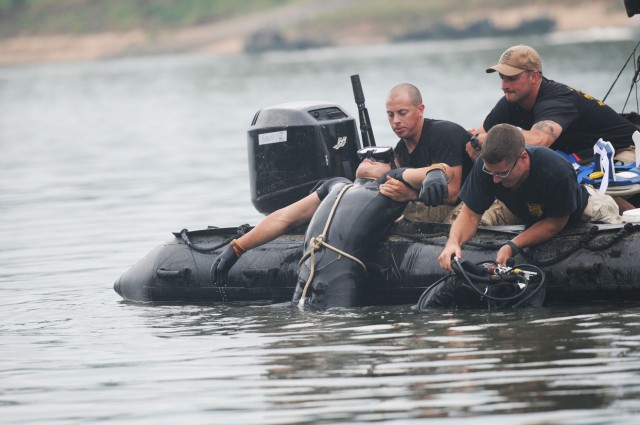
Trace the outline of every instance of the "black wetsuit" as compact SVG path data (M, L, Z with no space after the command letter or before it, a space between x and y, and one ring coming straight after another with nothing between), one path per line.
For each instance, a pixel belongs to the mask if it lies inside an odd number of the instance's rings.
M482 171L483 163L480 157L462 188L460 197L471 210L478 214L484 213L496 198L503 202L511 211L528 226L547 217L560 217L569 215L569 222L574 223L580 220L588 200L588 193L583 185L578 184L573 168L565 159L546 147L526 146L531 162L529 177L515 190L504 187L501 183L493 183L493 177Z
M379 237L402 213L407 202L397 202L379 193L379 184L386 182L386 174L400 180L403 169L393 169L377 180L356 179L353 186L346 190L336 209L325 242L336 248L345 252L366 264L369 255L376 246ZM360 265L328 248L322 246L315 254L315 273L306 295L306 303L314 308L347 307L361 305L362 291L366 290L364 283L366 273ZM343 178L334 178L325 182L316 192L322 201L310 222L305 237L304 253L308 250L311 239L322 234L328 218L340 191L350 181ZM310 274L312 258L308 258L300 267L297 287L292 300L297 304Z
M395 154L398 159L400 166L415 168L427 167L435 163L444 163L451 167L462 165L462 181L464 181L474 164L466 153L466 145L470 138L469 132L459 125L450 121L430 119L425 118L420 139L415 149L410 154L403 140L399 140L394 149Z
M615 149L626 148L633 144L632 135L638 128L615 112L611 107L587 94L557 82L543 78L538 95L532 110L526 110L516 103L507 102L506 97L501 98L484 121L483 128L488 131L497 124L506 123L528 130L537 122L548 120L553 121L560 125L563 130L561 134L551 147L555 150L560 150L566 153L577 153L582 157L588 158L593 156L593 147L599 138L611 142Z

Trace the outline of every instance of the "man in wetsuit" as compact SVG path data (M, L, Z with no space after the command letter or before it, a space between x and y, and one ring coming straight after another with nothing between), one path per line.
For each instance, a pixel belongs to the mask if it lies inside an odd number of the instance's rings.
M359 150L358 154L362 161L356 172L356 179L353 184L347 179L338 177L328 180L308 196L267 216L252 230L227 246L213 264L213 279L217 285L225 285L228 271L244 252L273 240L289 229L309 222L305 236L303 262L300 266L297 287L292 301L316 308L343 307L360 305L366 271L366 263L381 233L401 215L407 202L398 202L380 193L379 186L390 176L413 188L426 203L441 204L447 196L447 176L448 166L442 164L416 169L396 169L392 148L370 147Z
M470 157L475 160L480 153L480 148L486 138L486 134L495 124L508 123L521 129L527 145L536 146L543 146L569 154L577 154L578 158L592 158L594 145L600 138L610 142L616 150L616 159L629 163L635 161L635 154L627 148L633 145L632 135L638 128L615 112L611 107L587 94L578 90L548 79L542 75L542 61L535 49L525 45L518 45L509 48L501 56L498 64L486 69L487 73L497 72L500 77L504 94L486 118L483 124L477 131L477 143L469 143L466 148Z

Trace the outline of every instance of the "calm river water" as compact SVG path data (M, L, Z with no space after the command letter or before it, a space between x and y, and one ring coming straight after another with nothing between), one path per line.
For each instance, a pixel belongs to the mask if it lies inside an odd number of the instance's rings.
M500 94L498 77L483 72L514 39L489 39L328 49L249 56L171 56L118 59L96 62L0 68L0 333L0 415L3 424L344 424L348 423L435 424L637 424L640 413L640 303L602 304L499 313L445 312L417 315L407 306L300 313L286 306L158 305L126 303L112 290L114 280L154 247L171 238L171 231L257 222L260 218L250 203L245 134L257 109L294 100L333 101L357 116L349 76L359 73L379 146L396 142L386 122L383 99L391 86L408 81L422 88L429 117L452 119L469 128L478 125ZM545 75L602 98L637 42L632 35L604 32L523 39L538 48L545 62ZM628 68L607 101L620 112L633 74ZM635 94L626 110L636 110Z

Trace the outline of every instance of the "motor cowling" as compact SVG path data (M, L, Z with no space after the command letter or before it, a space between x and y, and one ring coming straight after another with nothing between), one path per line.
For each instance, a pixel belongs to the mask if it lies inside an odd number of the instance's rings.
M332 177L344 177L353 180L358 163L357 151L361 146L355 120L342 108L334 104L323 102L294 102L267 107L257 112L248 131L248 148L250 183L252 202L259 213L268 214L307 196L317 183Z

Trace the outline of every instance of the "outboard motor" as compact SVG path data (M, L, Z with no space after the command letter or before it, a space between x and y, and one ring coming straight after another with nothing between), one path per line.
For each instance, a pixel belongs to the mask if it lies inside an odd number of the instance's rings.
M632 17L636 14L640 13L640 0L624 0L624 3L625 7L628 17Z
M344 177L353 180L359 163L356 151L361 147L355 120L338 105L322 102L295 102L268 107L257 112L248 131L248 147L250 182L252 201L256 209L265 215L305 197L318 182L334 177Z

